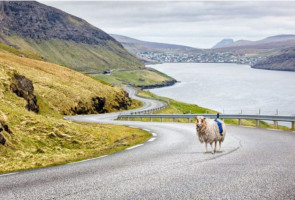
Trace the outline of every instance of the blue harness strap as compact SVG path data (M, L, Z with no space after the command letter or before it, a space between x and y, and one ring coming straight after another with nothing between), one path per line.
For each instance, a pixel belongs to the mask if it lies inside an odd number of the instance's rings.
M221 136L223 136L222 132L223 134L222 123L216 119L214 121L216 122L219 128L219 132Z

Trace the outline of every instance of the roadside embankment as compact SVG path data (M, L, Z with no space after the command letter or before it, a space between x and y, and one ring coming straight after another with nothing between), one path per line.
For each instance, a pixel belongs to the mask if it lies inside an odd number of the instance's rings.
M149 133L145 131L124 126L89 124L84 123L80 124L64 120L63 115L86 114L124 110L137 107L143 105L137 101L132 101L124 90L118 87L113 87L100 83L92 78L64 67L50 63L13 55L13 54L5 52L0 52L0 154L1 158L0 167L0 173L51 166L82 160L116 152L142 142L151 137Z

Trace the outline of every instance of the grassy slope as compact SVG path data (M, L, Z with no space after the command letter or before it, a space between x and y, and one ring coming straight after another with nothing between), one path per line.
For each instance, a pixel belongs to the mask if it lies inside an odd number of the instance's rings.
M118 102L113 100L117 99L124 98L123 91L121 88L108 86L96 81L92 78L64 67L57 65L45 62L9 55L4 53L0 53L0 64L3 69L11 72L15 70L20 74L25 76L33 81L35 89L35 93L39 99L45 101L51 109L56 109L59 113L66 114L71 114L71 107L78 106L79 102L83 102L84 106L92 107L92 102L91 98L97 96L106 98L106 105L105 107L109 112L117 110L114 107L118 106Z
M155 114L186 114L203 113L214 114L218 112L216 111L198 106L199 105L185 103L171 99L164 97L160 97L148 91L141 91L140 90L139 95L144 96L161 98L164 99L169 100L170 104L166 109L155 112ZM242 120L242 125L247 126L256 126L256 121L254 120ZM261 121L260 123L260 127L263 128L273 128L273 125L269 124L265 122ZM225 123L230 124L236 125L238 124L238 120L232 119L225 119ZM290 129L284 126L279 126L279 128L284 130L288 130ZM187 122L187 120L185 119L179 119L176 121L181 122ZM165 121L172 121L172 119L168 119ZM156 120L154 121L160 121L160 119ZM150 119L145 119L148 120Z
M7 45L3 43L0 43L0 50L1 52L5 52L13 54L18 56L30 58L38 60L43 60L41 55L36 53L32 51L26 50L16 49Z
M154 85L173 80L172 78L164 74L152 69L144 69L146 70L141 70L121 71L116 71L114 72L110 75L99 74L93 75L94 78L117 85L122 84L131 84L136 86L141 85Z
M62 119L62 113L67 113L70 106L76 104L78 99L87 101L94 95L105 96L108 100L107 107L111 110L116 101L113 99L120 97L121 89L104 85L93 79L64 67L40 61L24 58L1 52L0 53L0 120L7 118L6 122L14 134L2 133L7 141L5 145L0 145L0 155L1 159L0 168L0 173L8 172L17 170L56 165L111 153L118 151L148 139L150 136L147 132L140 130L122 126L86 124L79 124L67 121ZM34 93L36 94L40 108L40 114L36 114L25 109L26 103L24 99L18 97L9 90L10 78L10 74L15 71L25 76L33 81L35 89Z
M7 43L11 44L18 47L23 50L36 52L44 57L45 60L62 65L81 72L101 72L108 69L135 69L144 68L143 64L133 56L127 52L124 48L122 48L113 42L109 41L106 46L96 45L91 45L56 39L46 40L34 40L29 38L25 39L17 36L11 36L9 37L2 34L2 42L0 39L0 42Z

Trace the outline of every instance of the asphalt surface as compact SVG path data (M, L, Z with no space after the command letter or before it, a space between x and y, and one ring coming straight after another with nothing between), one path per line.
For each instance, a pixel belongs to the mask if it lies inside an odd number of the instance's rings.
M221 152L214 155L210 153L204 153L204 145L197 140L194 124L150 122L120 121L111 121L117 114L98 115L71 117L71 120L129 125L149 130L153 135L151 140L137 146L108 156L60 166L0 175L0 199L295 199L295 133L291 132L234 126L227 126L227 135ZM161 102L145 100L146 108L159 106Z

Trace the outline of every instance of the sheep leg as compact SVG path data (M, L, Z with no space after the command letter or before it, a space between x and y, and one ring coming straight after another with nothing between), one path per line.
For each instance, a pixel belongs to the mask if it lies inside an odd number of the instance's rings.
M211 142L210 144L212 151L211 150L212 154L214 154L214 145L213 147Z
M217 141L215 141L215 145L214 152L218 151L217 150Z
M219 141L219 152L221 152L221 141Z
M208 150L207 147L207 142L205 142L205 152L206 154Z

